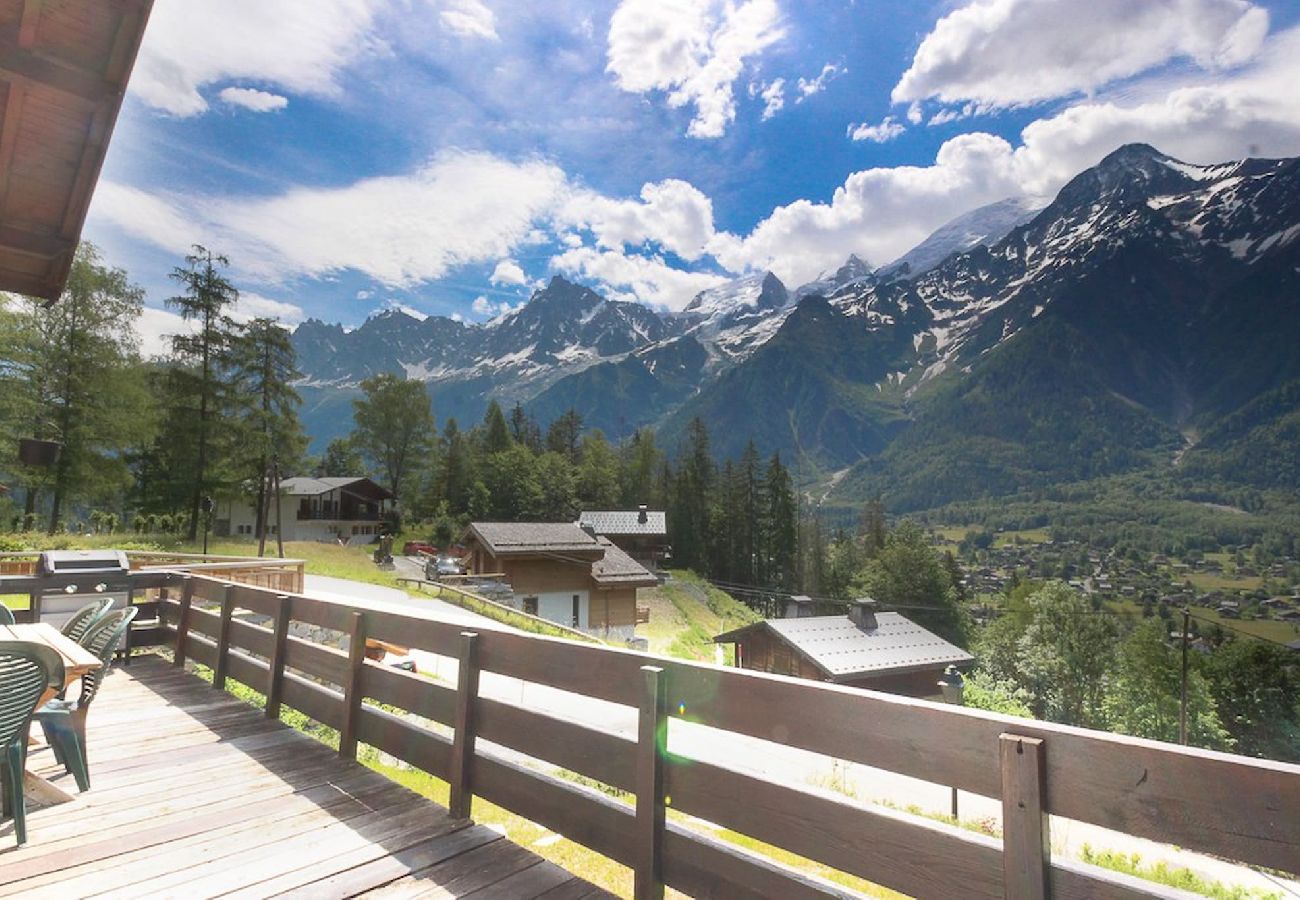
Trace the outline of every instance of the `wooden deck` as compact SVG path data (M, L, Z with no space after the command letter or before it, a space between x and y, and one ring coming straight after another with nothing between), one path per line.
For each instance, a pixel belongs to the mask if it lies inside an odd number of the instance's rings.
M0 826L0 896L65 898L99 896L272 896L286 893L315 898L365 895L391 897L439 896L576 898L611 896L506 839L496 830L451 819L446 810L278 722L266 719L259 711L152 656L137 656L129 668L112 671L89 716L91 790L67 804L28 811L28 845L14 847L11 822ZM76 791L47 749L31 755L30 769Z

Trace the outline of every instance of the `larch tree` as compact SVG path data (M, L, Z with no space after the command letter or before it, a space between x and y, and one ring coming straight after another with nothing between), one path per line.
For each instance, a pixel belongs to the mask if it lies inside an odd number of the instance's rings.
M238 292L221 271L229 266L228 259L196 243L182 266L174 269L170 276L181 285L182 293L167 300L167 305L177 310L193 330L172 336L173 364L169 373L171 401L173 405L168 438L178 438L188 430L193 456L187 539L193 542L197 538L201 499L212 492L216 482L212 475L212 464L216 454L216 444L234 437L226 426L232 399L231 354L236 335L236 325L227 312L238 299Z

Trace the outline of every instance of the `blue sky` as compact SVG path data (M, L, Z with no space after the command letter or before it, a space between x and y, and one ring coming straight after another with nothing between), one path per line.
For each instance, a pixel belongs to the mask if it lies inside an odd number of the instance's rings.
M1240 0L979 0L963 3L759 0L571 0L526 4L501 0L157 0L85 233L149 292L146 344L176 323L159 309L172 290L166 275L195 240L229 255L245 315L277 314L289 325L310 316L354 325L385 304L480 322L521 301L556 272L618 297L679 309L698 291L736 275L770 268L793 288L856 252L877 266L888 263L953 216L1011 195L1048 197L1070 177L1125 141L1143 140L1190 162L1300 154L1300 7Z

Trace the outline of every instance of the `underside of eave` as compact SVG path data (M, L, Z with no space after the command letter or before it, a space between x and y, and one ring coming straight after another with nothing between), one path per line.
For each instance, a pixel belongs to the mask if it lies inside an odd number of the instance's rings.
M152 6L152 0L0 0L0 289L54 301L62 294Z

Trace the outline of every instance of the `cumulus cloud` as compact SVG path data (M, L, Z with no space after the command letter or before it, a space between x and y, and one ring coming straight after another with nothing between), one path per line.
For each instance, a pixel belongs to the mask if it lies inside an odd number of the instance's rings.
M490 276L489 281L494 284L526 285L528 280L524 272L518 263L512 259L505 259L498 262Z
M666 309L680 310L700 291L725 283L726 277L705 273L683 271L667 264L661 257L627 254L620 250L602 250L590 247L582 247L567 250L551 260L552 267L558 271L597 283L617 299L633 299Z
M455 34L466 37L476 37L494 40L500 39L496 29L496 21L494 12L480 0L445 0L439 14L439 18L443 26Z
M290 302L275 300L254 292L242 291L230 315L237 321L246 321L253 318L273 318L285 325L296 325L306 318L303 308Z
M236 87L227 87L220 91L219 96L222 101L229 105L238 106L256 112L267 112L283 109L288 106L288 99L281 95L255 89Z
M799 78L797 82L799 94L797 102L801 102L805 99L822 91L828 82L844 72L839 66L827 63L823 68L819 75L812 79Z
M788 283L799 284L839 264L849 251L864 251L877 262L891 261L955 215L1009 196L1050 197L1070 178L1123 144L1142 140L1178 158L1203 164L1254 155L1289 156L1300 150L1300 97L1290 86L1300 82L1300 27L1271 37L1252 64L1236 72L1172 87L1165 82L1134 86L1122 99L1100 99L1076 104L1052 116L1036 120L1023 129L1018 147L997 136L978 132L959 135L942 144L932 165L872 168L851 174L827 204L802 200L777 208L745 237L720 233L709 244L719 263L731 271L771 268Z
M91 214L166 250L182 254L194 241L225 249L239 272L270 283L298 276L321 277L347 269L359 271L387 286L404 288L440 277L457 265L501 259L530 234L536 222L548 216L564 191L567 179L558 167L542 161L514 162L483 153L445 153L410 174L364 179L343 187L297 188L276 196L256 197L153 194L109 182L100 183Z
M886 143L901 135L906 131L906 127L892 116L887 116L880 123L873 125L864 123L848 126L848 136L855 141L868 141L876 143Z
M1268 12L1246 0L1089 0L977 0L942 17L920 44L911 63L891 93L897 103L935 98L947 104L970 100L985 108L1009 107L1091 91L1115 81L1139 74L1174 59L1185 58L1206 69L1222 70L1247 62L1258 50L1268 31Z
M513 305L507 300L496 302L490 300L484 295L479 295L471 302L471 309L477 315L488 318L494 318L503 316L522 307L523 302Z
M130 82L130 90L149 105L179 117L204 113L209 106L201 91L206 86L228 80L249 80L273 85L291 93L328 97L339 94L338 76L354 61L383 49L383 44L371 33L375 15L386 0L236 0L215 3L204 0L173 0L155 5Z
M761 117L762 121L767 121L774 117L784 106L784 79L778 78L762 88L760 95L764 102L764 106Z
M559 224L589 230L603 249L654 242L691 262L700 258L714 232L712 200L689 183L675 178L644 184L638 200L613 199L590 191L575 192L560 209L556 217Z
M720 138L735 118L734 84L748 61L784 36L776 0L746 0L740 3L716 0L622 0L611 18L608 36L607 69L621 89L635 93L666 91L670 108L695 107L687 134L699 138Z

